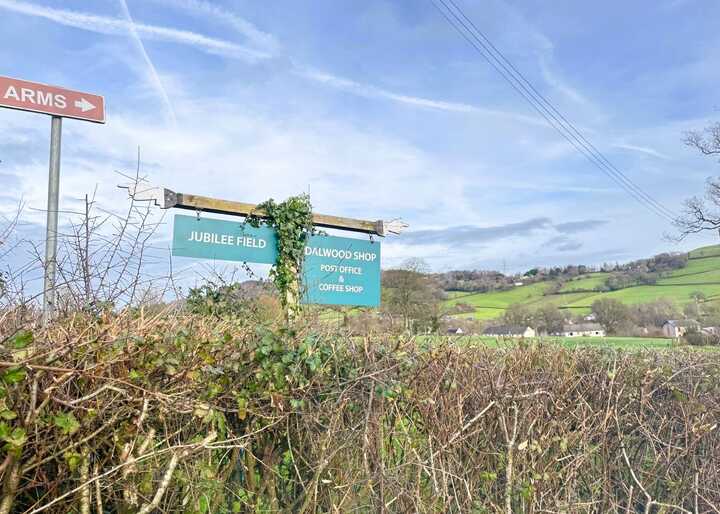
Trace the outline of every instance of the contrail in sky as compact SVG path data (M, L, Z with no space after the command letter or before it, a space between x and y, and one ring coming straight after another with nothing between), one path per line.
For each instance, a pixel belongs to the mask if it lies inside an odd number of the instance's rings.
M174 128L177 125L175 113L166 90L163 85L155 67L146 50L141 38L138 34L127 4L125 0L119 0L120 4L126 19L130 23L129 31L138 50L143 57L148 69L148 73L150 81L153 85L160 96L166 111L166 115Z
M244 36L251 42L269 52L274 53L279 51L280 45L273 35L262 31L255 26L250 22L238 15L208 1L204 0L151 0L158 3L205 15L215 20L231 27Z
M154 25L133 22L129 19L121 19L47 7L16 0L0 0L0 7L14 12L46 19L60 24L98 33L125 36L130 32L140 38L166 41L190 46L207 53L245 61L252 63L273 58L278 56L270 51L253 49L222 39L214 38L190 31ZM299 77L361 97L382 99L405 105L439 111L494 116L507 118L534 125L547 125L541 119L505 111L489 109L468 104L419 97L392 92L375 86L358 82L297 64L292 64L290 71ZM184 6L189 9L206 12L219 17L226 11L199 0L156 0L164 2L173 1L175 5ZM250 24L240 23L249 39L255 38L255 42L271 37L257 30ZM145 50L141 49L148 65L152 66ZM160 80L153 78L153 82L158 85ZM235 17L235 24L242 18Z
M64 25L95 32L114 35L127 35L129 30L134 29L140 37L192 46L205 51L209 53L254 62L273 57L269 53L256 50L224 40L209 37L190 31L140 23L132 23L123 19L88 14L74 11L57 9L14 0L0 0L0 7L19 13L42 18Z

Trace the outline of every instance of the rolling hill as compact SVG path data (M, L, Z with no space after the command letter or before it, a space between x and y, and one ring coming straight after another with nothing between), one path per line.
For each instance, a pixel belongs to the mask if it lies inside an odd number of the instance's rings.
M551 280L515 287L510 290L481 293L449 292L445 304L449 307L459 303L464 303L474 308L473 312L464 313L460 316L486 320L493 319L501 316L510 305L521 304L535 309L544 305L554 305L564 309L571 309L578 314L590 312L590 307L595 300L602 298L615 298L627 304L636 304L649 302L661 298L667 298L681 306L693 300L692 295L696 292L702 292L709 301L720 301L720 244L696 249L690 252L687 266L664 275L654 285L640 285L609 292L604 292L600 290L609 274L601 272L586 274L564 283L558 292L552 292L558 285Z

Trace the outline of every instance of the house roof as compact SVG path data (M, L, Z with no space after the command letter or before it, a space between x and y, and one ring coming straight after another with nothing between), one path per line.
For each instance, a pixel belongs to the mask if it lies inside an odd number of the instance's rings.
M524 326L520 326L501 325L495 326L488 327L484 329L483 334L488 335L521 335L531 327Z
M603 327L599 324L595 323L579 323L577 324L568 324L563 326L563 332L585 332L602 331Z
M695 320L691 319L687 319L685 320L667 320L665 323L675 327L692 327L697 326L700 324Z

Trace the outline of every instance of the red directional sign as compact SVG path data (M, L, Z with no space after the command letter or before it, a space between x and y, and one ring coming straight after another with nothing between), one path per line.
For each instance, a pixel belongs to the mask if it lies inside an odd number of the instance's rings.
M0 107L6 107L58 116L78 119L98 123L105 123L105 113L104 98L100 96L32 82L0 76Z

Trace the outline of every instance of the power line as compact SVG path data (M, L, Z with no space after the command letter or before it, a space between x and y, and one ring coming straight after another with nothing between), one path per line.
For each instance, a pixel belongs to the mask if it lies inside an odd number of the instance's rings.
M535 88L530 89L509 70L507 66L477 38L470 29L447 5L443 0L439 0L448 11L453 18L452 20L433 0L434 4L445 18L468 43L485 58L488 62L556 131L605 174L617 183L638 201L646 206L656 214L667 219L671 219L675 216L667 209L652 198L616 168L585 139L580 139L581 133L560 114L549 101L540 95L546 106L536 98L535 94L539 95ZM523 81L531 87L530 83L520 74ZM458 24L462 25L468 33L462 30ZM520 73L513 67L516 73Z
M546 98L522 74L495 46L477 27L452 0L446 0L453 6L454 10L443 0L430 0L450 25L500 74L517 93L521 96L566 140L602 172L614 181L637 201L657 215L671 221L675 218L675 214L652 197L616 167ZM441 8L438 2L445 8Z
M469 19L458 5L452 0L447 0L481 37L494 52L488 52L497 60L496 54L500 59L504 63L514 72L515 79L519 81L521 86L526 85L525 92L529 88L535 98L540 100L540 103L546 105L555 118L557 116L569 129L574 138L582 143L583 147L591 151L600 161L604 167L609 168L614 174L648 201L665 213L673 218L675 217L675 213L661 204L638 186L621 171L616 167L589 141L584 136L554 105L535 88L532 84L503 54L481 30ZM509 69L503 65L504 69ZM440 0L445 5L444 1Z

